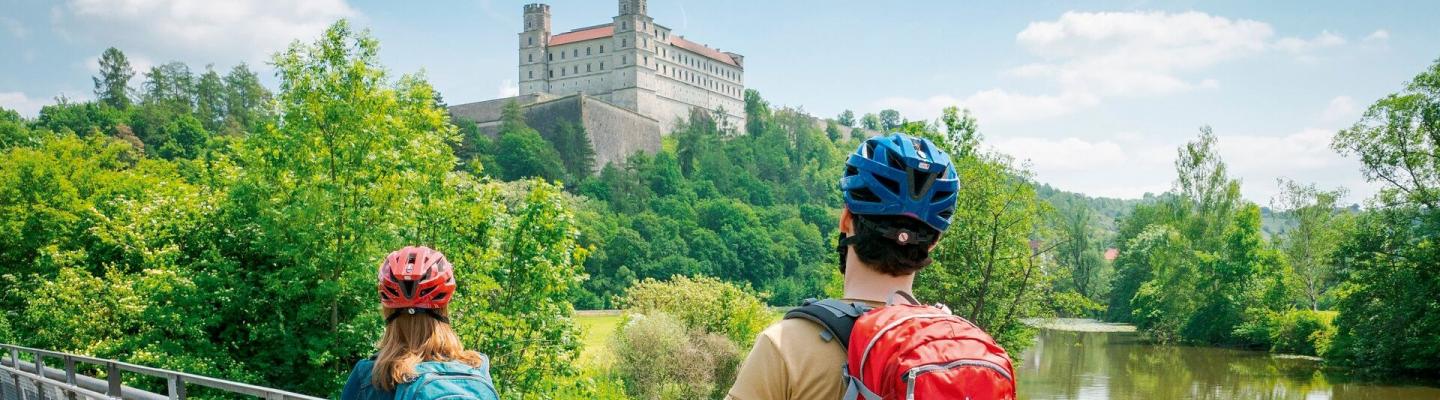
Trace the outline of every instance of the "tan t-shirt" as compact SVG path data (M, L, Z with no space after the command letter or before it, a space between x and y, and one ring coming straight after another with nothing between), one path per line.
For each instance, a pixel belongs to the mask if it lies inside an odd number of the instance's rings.
M740 368L735 384L729 391L727 398L735 400L818 400L839 399L844 393L841 369L846 359L845 349L838 343L825 341L820 337L825 328L811 321L799 319L787 319L771 325L758 336L749 355ZM884 303L850 299L843 300L852 303L858 302L878 307Z

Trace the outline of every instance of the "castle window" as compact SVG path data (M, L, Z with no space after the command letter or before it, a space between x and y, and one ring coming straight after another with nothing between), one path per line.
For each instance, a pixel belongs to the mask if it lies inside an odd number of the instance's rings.
M578 64L573 67L573 73L577 73L578 75Z
M587 45L587 56L591 55L591 47L588 47Z
M533 71L528 71L528 77L529 79L533 79Z
M599 64L599 69L603 71L604 70L605 70L604 62L602 60Z
M650 65L648 58L648 56L645 56L644 59L644 64L648 66L649 65Z
M533 62L533 53L529 54L527 54L527 62Z
M623 21L622 22L621 30L623 31L629 28L627 22Z
M603 44L602 43L599 47L599 53L603 54L605 52Z
M591 66L591 64L587 63L587 72L591 72L592 71Z
M533 45L534 43L534 37L528 37L528 43L529 45Z
M572 51L572 57L578 57L578 48L577 48Z
M627 39L622 38L621 47L626 47L627 45Z
M562 77L565 76L566 76L566 70L562 67L561 69Z
M561 58L562 60L565 59L566 56L564 55L567 54L562 51L564 50L560 51Z
M549 78L553 78L554 76L554 70L552 69L548 71L548 76Z
M547 53L547 60L549 61L553 61L553 53Z

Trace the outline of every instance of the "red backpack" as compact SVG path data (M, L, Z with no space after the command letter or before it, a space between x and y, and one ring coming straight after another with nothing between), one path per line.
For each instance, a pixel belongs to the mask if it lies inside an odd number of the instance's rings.
M1014 399L1016 383L1011 361L1006 352L986 333L967 320L951 314L944 306L923 306L908 293L896 291L913 304L894 304L894 295L887 306L874 308L861 304L852 304L833 299L810 301L786 314L785 319L799 318L814 321L826 329L821 335L824 341L838 340L847 350L847 363L841 371L847 388L843 400L919 399L924 400L953 399Z

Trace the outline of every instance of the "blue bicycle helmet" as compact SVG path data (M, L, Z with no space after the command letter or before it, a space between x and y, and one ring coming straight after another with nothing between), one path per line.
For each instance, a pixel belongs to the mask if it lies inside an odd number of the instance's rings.
M907 216L919 220L939 232L944 232L948 227L955 207L959 182L950 157L929 140L898 133L866 139L846 161L846 169L840 183L845 203L851 212L859 215L890 216Z

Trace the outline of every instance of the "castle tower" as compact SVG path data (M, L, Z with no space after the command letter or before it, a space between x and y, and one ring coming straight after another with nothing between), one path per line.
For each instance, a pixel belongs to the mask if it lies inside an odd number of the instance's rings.
M612 39L615 52L618 79L622 82L635 82L632 86L616 90L610 99L618 105L646 114L655 107L656 70L658 61L655 57L660 44L656 40L655 34L656 28L651 17L647 15L646 0L618 0L619 14L613 18L614 33Z
M518 79L519 93L523 95L548 91L548 86L546 74L548 70L547 48L551 30L551 18L549 5L538 3L524 5L524 31L519 34L519 74Z

